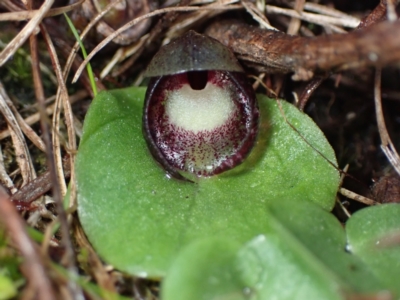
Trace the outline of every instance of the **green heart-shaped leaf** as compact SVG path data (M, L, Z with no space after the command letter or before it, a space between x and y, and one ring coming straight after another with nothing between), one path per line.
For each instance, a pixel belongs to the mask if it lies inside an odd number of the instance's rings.
M307 201L315 203L327 211L333 206L339 179L338 172L326 159L336 165L334 153L324 136L310 118L286 102L281 102L284 113L279 109L276 101L258 95L261 117L260 132L257 144L244 164L232 170L215 177L199 179L196 184L168 179L163 171L153 160L148 152L141 130L142 107L145 90L140 87L99 93L86 116L84 131L79 150L76 167L78 190L79 216L86 233L95 248L104 259L118 268L137 275L155 277L163 276L180 249L195 240L210 236L219 237L229 237L235 241L242 243L270 230L268 219L268 206L285 199L293 203ZM297 128L298 133L286 123L283 115Z
M396 300L400 297L400 204L385 204L379 206L369 207L359 211L350 218L346 225L346 229L348 236L348 248L350 252L355 254L362 259L363 262L370 267L373 272L386 286L390 290L396 293Z
M344 229L333 215L323 210L314 203L306 202L294 202L284 200L279 203L271 204L268 210L268 231L256 237L241 247L228 237L220 239L208 238L194 242L182 250L172 265L162 285L162 299L167 300L194 299L336 299L348 298L378 293L391 287L383 284L375 274L356 256L345 252L346 238Z

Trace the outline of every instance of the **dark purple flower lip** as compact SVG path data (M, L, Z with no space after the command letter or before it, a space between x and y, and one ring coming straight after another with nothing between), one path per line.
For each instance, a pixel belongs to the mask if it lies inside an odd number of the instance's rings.
M242 72L222 70L205 70L201 69L154 77L150 81L146 95L143 118L143 130L145 139L152 155L168 174L178 179L188 180L181 174L190 173L198 177L207 177L215 175L230 169L243 162L253 147L257 136L259 113L254 92ZM216 43L220 46L219 42L206 37L208 44Z

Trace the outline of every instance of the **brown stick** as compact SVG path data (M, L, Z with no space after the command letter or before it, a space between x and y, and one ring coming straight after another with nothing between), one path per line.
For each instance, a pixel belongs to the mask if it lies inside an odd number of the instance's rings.
M294 72L294 80L306 80L311 78L315 72L335 71L366 66L383 66L400 60L400 20L395 22L383 22L379 24L345 34L336 34L314 37L304 37L292 36L279 32L262 29L234 21L230 20L214 23L207 29L206 33L231 48L243 60L250 65L256 66L258 70L270 73L287 73Z
M30 182L19 190L19 191L12 195L11 200L16 204L17 208L19 207L22 209L30 209L30 203L38 198L47 192L52 188L52 183L50 171L47 171L41 175L34 180ZM68 159L63 159L63 166L65 178L69 178L71 174L70 166Z
M387 8L387 0L381 0L380 2L370 14L362 19L358 27L360 30L360 28L364 28L379 22L386 20Z

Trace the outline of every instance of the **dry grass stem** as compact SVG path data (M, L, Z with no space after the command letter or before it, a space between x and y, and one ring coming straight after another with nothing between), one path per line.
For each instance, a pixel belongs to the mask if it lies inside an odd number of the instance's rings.
M10 11L19 11L21 10L20 6L16 5L13 1L14 0L2 0L4 1L0 2L0 6L1 6L9 10Z
M70 96L69 99L71 105L89 96L89 93L85 90L80 90L75 94ZM27 117L22 121L29 126L30 126L40 121L40 113L38 112ZM4 139L10 136L10 131L7 129L0 132L0 140ZM49 116L53 114L54 108L54 104L52 104L46 107L46 114Z
M341 19L345 19L350 21L355 24L360 22L361 21L357 18L348 14L344 13L343 12L327 6L315 3L310 2L306 2L304 5L304 9L308 11L314 12L327 16L335 17Z
M338 198L337 196L336 198L336 202L339 206L340 208L346 216L348 218L352 217L351 216L351 214L348 210Z
M304 12L299 13L296 10L283 8L275 6L267 5L266 8L266 13L286 15L292 17L298 18L304 21L317 24L323 26L332 25L336 25L351 28L356 28L359 24L360 21L353 18L345 19L347 18L339 17L325 16L323 15Z
M148 37L148 35L144 35L146 36L141 37L137 42L130 46L124 47L119 48L114 54L110 61L109 61L103 69L100 74L100 78L103 79L112 71L119 62L121 62L131 55L137 52L139 48L143 47L145 41ZM118 76L118 70L115 70L113 74L113 78L114 77ZM124 68L124 70L122 72L126 70Z
M54 232L56 231L56 227L59 223L58 219L56 218L54 219L53 219L51 223L47 225L46 229L44 233L43 240L41 246L41 253L44 254L48 252L48 249L50 246L54 237Z
M273 30L277 30L276 28L270 25L270 23L264 13L260 11L256 5L251 2L247 0L245 0L241 2L241 3L246 10L253 18L255 20L259 23L262 28Z
M286 33L291 35L295 35L297 34L299 30L301 25L301 21L300 19L296 17L292 17L288 26ZM302 13L304 8L305 2L305 0L295 0L294 9L296 11L300 14Z
M368 205L368 206L381 204L380 203L368 198L361 195L355 193L345 188L340 188L339 190L340 194L348 198L364 204Z
M80 36L80 40L83 41L91 29L102 19L105 14L109 12L112 8L120 2L123 0L115 0L107 5L101 12L97 14L95 18L92 19L82 32ZM79 41L76 41L69 55L63 71L63 75L64 79L66 79L70 71L73 62L80 46Z
M69 97L65 85L65 83L55 49L50 37L48 34L46 29L42 25L41 30L47 45L56 75L58 82L58 87L60 91L57 95L55 102L55 107L53 115L52 133L53 143L53 153L57 177L61 192L61 197L65 196L67 190L66 186L64 173L62 165L62 159L60 141L59 126L61 107L63 105L65 114L69 143L69 148L74 151L76 151L76 139L73 127L73 118L69 101ZM70 161L72 167L74 160L74 155L70 155Z
M36 178L36 173L34 169L30 154L24 137L21 129L14 115L11 110L7 104L8 97L3 85L0 81L0 111L4 117L7 122L13 143L14 148L17 162L21 171L21 175L23 180L22 186L26 185L28 182Z
M260 85L264 87L265 86L266 86L263 81L263 78L264 80L266 74L264 73L262 73L258 76L251 75L250 78L256 79L255 80L255 81L252 86L254 90L257 90Z
M137 42L129 46L119 48L111 59L100 73L100 78L103 78L107 76L115 66L117 64L121 62L127 58L133 56L133 60L134 59L138 58L142 52L143 48L146 43L148 38L149 38L149 34L146 34L140 38ZM126 71L127 68L133 64L130 59L128 66L123 66L116 70L114 70L112 76L115 77Z
M37 27L46 14L53 4L54 0L46 0L41 7L28 23L17 35L3 50L0 54L0 67L5 64L5 63L19 48L31 35Z
M134 19L118 29L112 34L107 37L95 47L87 57L82 63L76 72L72 80L72 84L76 82L80 76L83 70L92 57L98 53L102 48L110 42L122 32L130 28L135 25L139 22L145 19L170 12L187 12L201 10L211 10L215 9L226 10L237 9L237 7L225 6L213 6L212 8L208 7L197 7L183 6L181 7L175 7L159 9L147 14Z
M380 138L381 138L381 147L386 156L393 167L400 176L400 158L390 137L386 128L384 116L382 107L381 90L381 69L376 67L374 90L374 95L376 116Z
M60 196L65 195L67 190L65 181L64 172L62 166L61 151L60 134L61 136L60 129L60 120L61 108L62 102L60 97L58 97L55 102L54 107L52 122L52 152L55 165L55 169L57 180L59 184L60 190Z
M54 181L53 190L59 219L60 221L64 247L65 247L65 253L63 259L71 276L76 277L78 276L74 251L70 235L69 224L73 219L68 220L67 215L63 207L63 199L66 193L66 186L59 143L58 126L53 125L52 135L53 139L53 161L50 158L50 163L53 162L54 166L50 166L50 175L56 175L58 180ZM76 147L76 137L73 125L73 116L66 87L62 72L54 46L50 36L44 26L40 27L49 52L56 75L61 98L56 98L55 105L55 111L53 115L53 120L56 119L59 123L60 114L59 116L61 105L64 109L64 114L66 121L68 136L69 149L73 152L70 155L71 181L74 182L74 167ZM69 281L68 286L70 293L76 298L80 298L82 293L81 289L74 281ZM71 194L75 197L76 191L75 186L71 188ZM59 144L54 144L56 140Z
M87 249L89 253L89 257L88 262L91 267L91 274L99 285L99 286L108 291L112 292L116 291L113 278L106 269L105 266L87 239L85 234L80 226L74 226L74 230L77 243L84 249Z
M45 152L46 151L44 142L43 141L31 127L25 121L18 111L17 109L9 98L6 98L6 102L9 107L13 113L22 131L31 142L39 149L43 152Z
M343 205L338 196L336 196L336 202L347 217L348 218L352 217L351 216L351 214L344 205ZM346 176L347 172L349 168L349 164L347 164L343 169L343 171L340 177L339 187L341 187Z
M0 146L0 183L1 183L7 188L10 190L11 194L15 194L18 191L9 175L8 174L5 168L3 155L1 147L1 144Z
M27 11L19 10L19 11L0 13L0 22L3 21L23 21L28 20L34 17L38 12L38 10L33 10ZM75 9L79 7L85 0L79 0L78 2L62 7L50 9L48 11L44 16L44 18L60 15L64 13L66 13Z
M202 10L200 10L183 14L176 18L169 27L164 39L162 45L169 43L172 39L182 34L186 31L193 27L193 25L203 22L208 19L212 18L224 12L224 10L220 9L223 6L229 6L229 10L239 9L243 9L243 6L239 4L237 5L232 5L239 2L238 0L217 0L204 6L202 6ZM215 7L218 9L213 9Z
M63 182L65 187L64 176L59 180L56 175L56 167L52 152L50 140L50 133L49 124L46 112L44 91L40 73L37 39L36 35L30 35L30 47L32 59L32 72L36 98L41 119L41 125L43 133L43 138L45 142L48 166L51 176L50 176L53 193L53 199L55 200L58 216L61 226L62 240L65 251L64 257L68 271L72 276L77 277L77 272L75 262L75 257L69 232L69 227L63 205L61 189ZM45 39L56 75L59 84L61 74L61 70L58 63L57 55L45 28L41 24L41 31ZM69 281L67 287L67 291L74 298L79 298L82 293L79 287L77 287L75 282ZM57 108L57 102L55 106Z
M397 13L396 12L395 3L393 3L397 0L386 0L387 14L387 19L392 22L398 19Z
M157 26L147 35L143 36L144 40L138 42L138 46L136 52L132 53L130 58L122 65L118 69L113 71L112 75L115 76L120 75L133 65L136 61L143 53L145 47L160 38L162 27L166 32L161 44L164 45L168 43L173 39L194 26L220 14L225 11L220 8L223 6L229 6L229 9L242 9L242 5L231 5L239 2L237 0L216 0L209 3L211 1L204 1L196 2L196 4L208 4L203 6L201 10L198 10L179 15L173 11L166 14L161 18L163 21ZM141 72L137 77L134 83L135 86L141 83L143 78ZM185 5L188 1L181 1L181 5ZM214 9L215 6L218 9Z
M213 10L213 6L225 6L229 5L233 9L231 4L237 3L239 0L218 0L204 6L211 9L210 10L195 11L181 16L174 22L170 25L163 41L162 44L166 44L173 38L182 33L196 23L202 20L216 16L224 10ZM144 35L134 44L130 46L118 49L112 60L102 72L101 79L109 72L111 67L117 63L115 61L118 57L120 62L129 57L131 57L124 64L113 70L112 76L119 76L134 64L137 59L142 55L145 46L152 42L157 35L149 33L149 34ZM135 85L142 81L140 74L134 84ZM203 4L209 2L197 2L191 4ZM238 10L241 6L235 6ZM169 21L173 21L170 18Z
M262 73L258 76L251 75L250 78L253 78L255 81L253 85L253 87L254 89L258 87L260 85L266 90L268 95L271 97L277 98L278 97L276 91L273 90L269 87L266 84L263 80L266 76L266 73Z

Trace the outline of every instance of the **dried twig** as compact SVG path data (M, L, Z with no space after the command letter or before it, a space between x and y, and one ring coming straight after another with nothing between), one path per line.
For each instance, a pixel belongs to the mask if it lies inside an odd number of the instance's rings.
M207 29L207 33L232 49L237 53L242 60L262 71L273 73L286 73L295 72L294 79L299 80L309 80L315 72L337 71L364 66L386 65L400 60L400 41L398 37L400 30L400 21L392 22L383 22L367 28L358 30L345 34L335 34L310 38L306 37L290 36L280 32L265 30L234 21L215 22Z
M52 181L50 171L46 171L46 172L42 174L12 195L11 200L18 205L22 205L22 203L28 204L48 192L52 187ZM70 168L69 160L63 160L63 165L65 178L68 179L71 173Z
M309 99L314 92L328 76L329 75L324 75L326 76L317 76L312 79L303 90L299 98L297 105L298 108L303 111Z
M386 20L387 12L387 1L385 0L381 0L379 4L376 7L369 15L362 19L358 27L359 28L364 28L379 22Z

